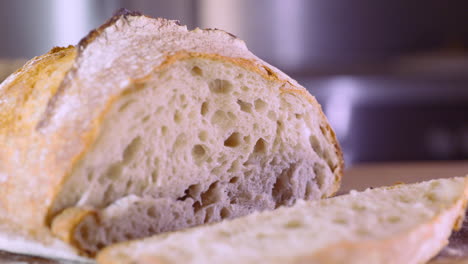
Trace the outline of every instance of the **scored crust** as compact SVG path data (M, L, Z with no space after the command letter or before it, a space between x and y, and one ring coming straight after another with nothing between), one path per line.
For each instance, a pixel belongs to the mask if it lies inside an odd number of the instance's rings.
M50 85L55 87L48 100L46 109L36 120L26 122L20 119L10 123L6 122L0 125L3 148L0 152L0 157L5 156L0 163L0 173L6 177L1 187L0 208L5 216L26 226L48 228L52 221L54 215L50 210L59 192L79 160L89 150L97 136L105 113L122 93L156 70L166 67L175 61L188 57L200 57L225 60L260 74L264 77L283 84L282 92L299 94L320 110L325 135L330 143L335 146L335 153L340 162L334 170L334 188L326 195L331 195L337 191L343 171L342 154L335 136L315 98L296 82L272 66L262 61L249 52L242 41L222 31L197 29L190 31L174 22L162 19L152 19L135 13L121 12L82 40L76 48L70 47L65 50L67 61L50 60L46 63L62 68L63 76L48 77ZM32 135L7 141L6 135L14 134L15 127L27 125ZM16 84L17 74L5 82L0 89L0 95L11 95L8 88ZM42 75L41 68L34 69L25 67L23 73L31 76L28 82L35 82L36 77L35 72ZM155 50L150 55L138 50ZM126 64L134 65L134 69L127 69ZM52 54L63 51L58 49L50 52ZM118 74L107 68L118 69ZM35 190L25 193L24 188Z

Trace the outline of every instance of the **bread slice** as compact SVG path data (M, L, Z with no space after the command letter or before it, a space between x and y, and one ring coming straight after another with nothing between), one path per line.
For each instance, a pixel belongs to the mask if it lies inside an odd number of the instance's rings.
M447 242L452 229L458 227L462 222L468 194L468 177L434 180L416 184L370 189L360 193L353 191L349 194L319 201L298 202L292 207L283 207L273 211L252 214L238 219L161 235L137 241L118 244L105 249L98 254L97 261L102 264L149 263L167 264L172 263L307 263L400 263L424 263L436 254Z
M336 138L315 98L293 80L249 52L243 42L222 30L189 30L173 21L149 18L135 13L122 12L84 38L76 48L56 49L32 61L0 85L0 112L2 116L0 127L0 214L30 230L45 229L75 248L82 254L92 255L101 248L113 243L245 215L255 211L291 205L298 199L317 199L330 196L338 189L343 167L342 157Z

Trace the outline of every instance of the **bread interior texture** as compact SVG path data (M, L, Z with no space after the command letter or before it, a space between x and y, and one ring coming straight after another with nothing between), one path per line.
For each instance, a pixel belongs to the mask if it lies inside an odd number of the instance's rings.
M444 246L456 219L464 214L464 207L466 187L465 178L452 178L387 188L380 188L313 202L299 202L289 208L280 208L272 212L255 213L245 217L212 225L195 228L110 247L97 257L99 262L110 263L117 260L123 263L144 263L151 259L153 263L273 263L425 263Z
M86 155L79 161L55 200L52 212L53 216L68 208L74 207L95 209L97 214L82 221L73 232L74 240L84 251L93 252L112 243L240 216L259 210L272 209L284 205L292 205L296 199L315 199L329 195L335 180L334 171L340 164L332 142L326 139L325 122L321 115L319 108L298 92L280 91L281 84L234 63L208 58L192 58L181 60L136 82L112 102L103 116L97 138Z

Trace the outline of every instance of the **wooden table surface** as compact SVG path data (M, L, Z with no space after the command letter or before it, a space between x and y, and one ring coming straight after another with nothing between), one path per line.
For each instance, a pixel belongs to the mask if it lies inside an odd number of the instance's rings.
M376 187L390 185L397 183L412 183L431 179L449 177L468 175L468 161L461 161L457 162L435 162L401 163L365 164L350 167L345 170L345 174L342 180L341 194L354 190L360 191L370 187ZM429 264L468 264L468 216L461 230L452 234L449 245L436 257ZM11 264L15 263L34 264L46 264L69 263L72 262L55 261L12 254L0 251L0 263Z

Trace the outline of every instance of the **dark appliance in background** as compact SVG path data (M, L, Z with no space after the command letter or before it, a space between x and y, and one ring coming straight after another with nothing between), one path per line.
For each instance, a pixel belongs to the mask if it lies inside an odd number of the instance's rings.
M468 0L441 1L437 0L417 1L397 0L393 1L359 0L354 1L290 0L111 0L96 1L92 0L18 0L0 2L0 35L9 37L0 40L0 58L28 58L45 53L51 46L77 43L80 37L101 23L120 7L141 11L148 15L180 20L191 28L196 26L226 29L245 40L251 50L263 59L285 71L316 95L336 131L345 153L347 164L378 161L433 160L468 160Z
M302 81L316 96L320 102L338 137L344 151L347 164L364 162L385 161L436 160L468 160L468 78L461 80L449 80L428 78L417 78L413 76L397 76L389 74L376 76L347 76L312 78Z

